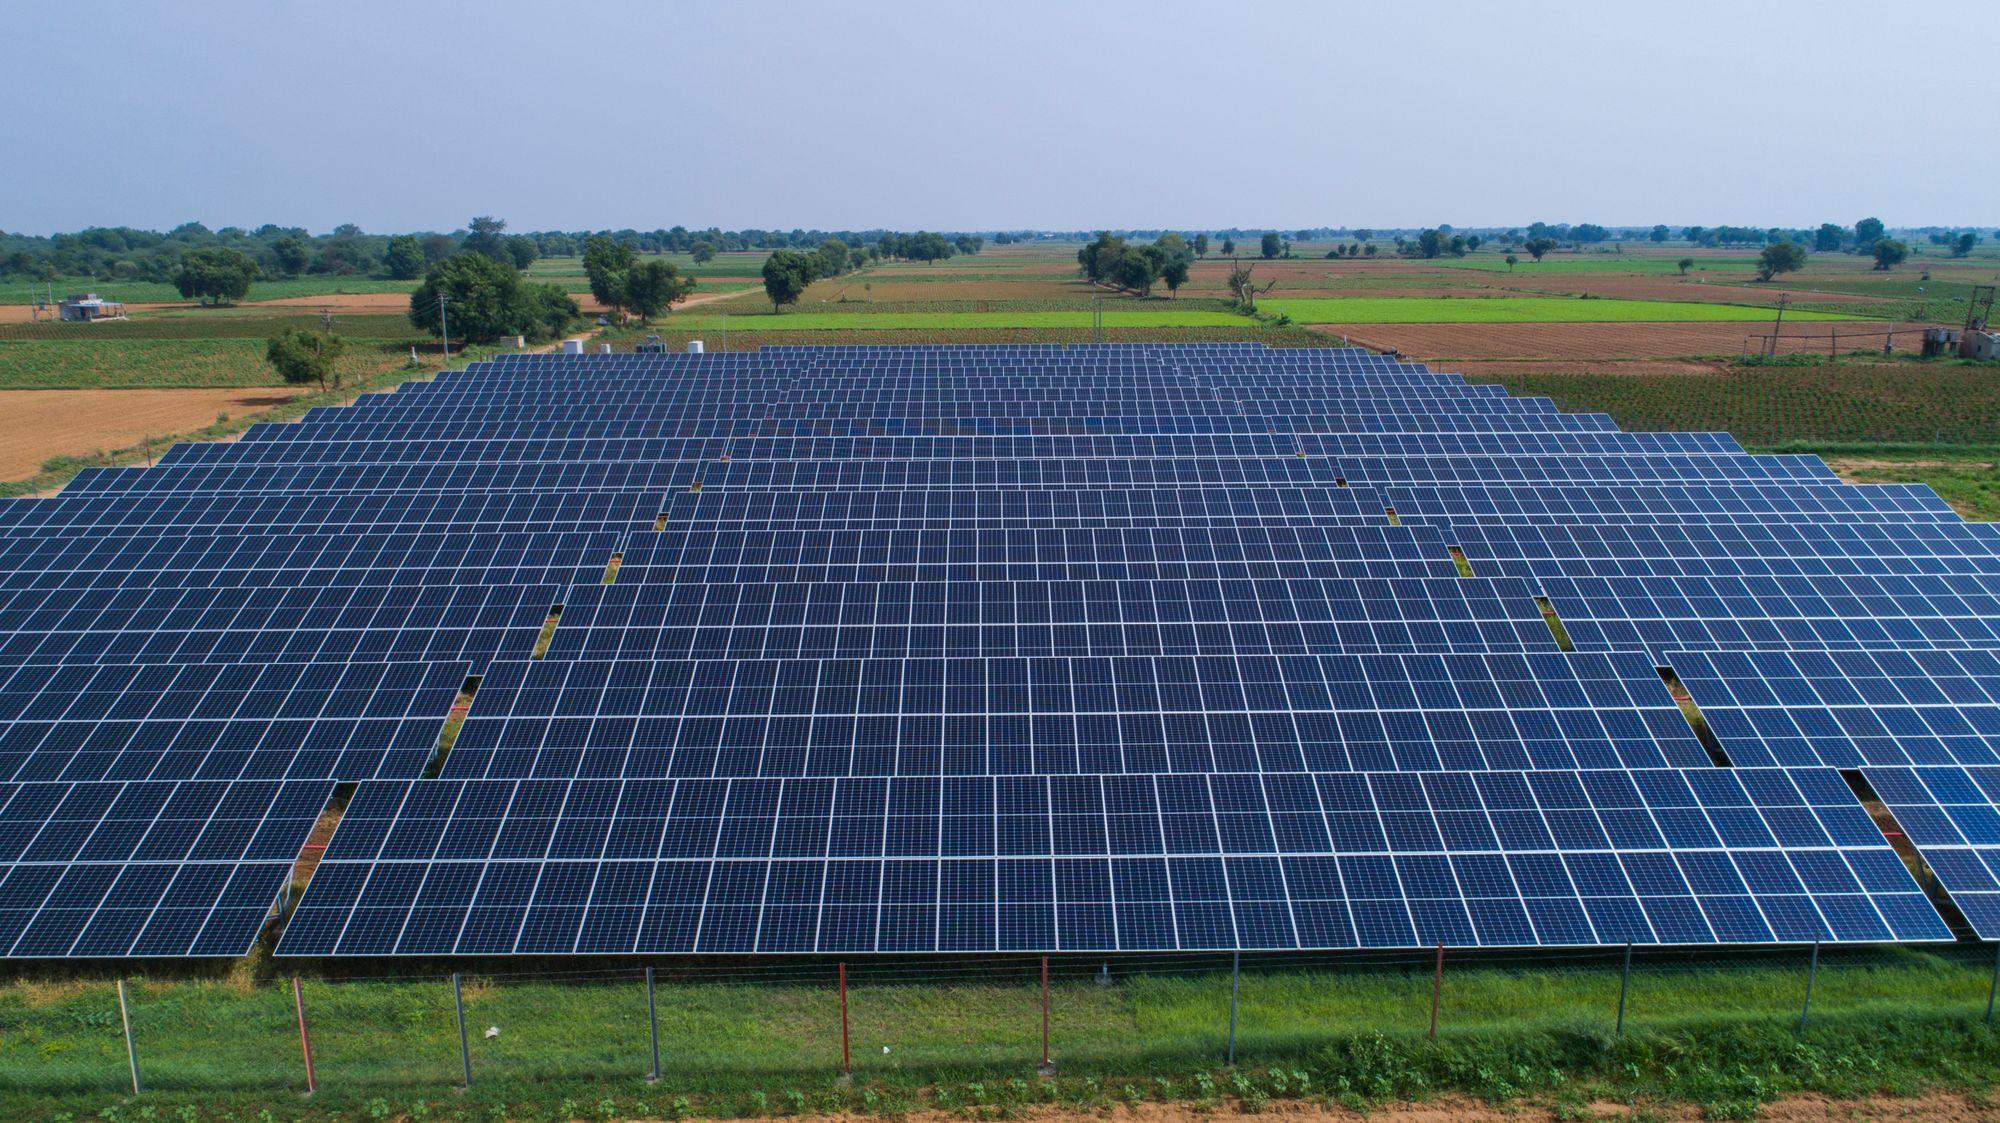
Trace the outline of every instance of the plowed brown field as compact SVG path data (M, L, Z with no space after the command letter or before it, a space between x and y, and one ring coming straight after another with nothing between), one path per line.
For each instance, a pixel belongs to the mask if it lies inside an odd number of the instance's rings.
M0 480L30 478L49 457L81 455L128 446L148 436L160 436L199 429L214 422L218 413L226 412L239 419L289 401L296 391L283 388L222 389L0 390Z

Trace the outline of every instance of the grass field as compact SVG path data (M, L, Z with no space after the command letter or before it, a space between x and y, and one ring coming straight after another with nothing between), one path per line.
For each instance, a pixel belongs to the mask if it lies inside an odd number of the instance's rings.
M0 390L13 389L215 387L281 386L282 382L265 360L265 339L261 338L138 338L110 341L24 342L0 339ZM355 341L338 362L345 379L352 380L407 364L408 343Z
M247 302L348 293L411 292L419 282L360 276L303 276L256 281L251 287ZM97 280L86 278L61 278L51 283L56 300L75 292L94 292L106 300L130 303L176 303L185 300L172 285L160 282ZM0 281L0 304L29 304L46 299L52 288L48 282Z
M1259 299L1258 311L1268 315L1287 315L1296 322L1322 324L1411 323L1694 322L1768 322L1773 316L1768 308L1711 303L1601 299L1559 299L1528 297L1471 298L1393 298ZM1851 313L1803 312L1790 314L1801 320L1843 320L1862 318Z
M745 1116L1063 1102L1099 1109L1119 1100L1236 1100L1253 1109L1272 1097L1366 1102L1455 1091L1501 1102L1635 1097L1700 1103L1731 1113L1794 1090L1834 1094L1990 1087L2000 1076L2000 1034L1980 1023L1992 962L1978 950L1828 949L1815 985L1811 1025L1799 1034L1806 957L1796 947L1727 958L1640 955L1627 996L1626 1034L1615 1034L1620 981L1615 952L1559 964L1454 963L1445 970L1436 1044L1426 1040L1432 985L1429 956L1388 957L1342 966L1249 965L1242 979L1235 1073L1223 1067L1230 983L1226 960L1121 961L1101 983L1093 963L1059 965L1050 1000L1050 1042L1060 1079L1038 1082L1039 998L1030 961L995 962L961 969L882 962L849 964L852 1087L839 1085L841 1012L831 964L767 963L688 978L665 971L657 993L663 1081L640 1081L650 1064L643 976L631 970L568 977L468 978L465 995L474 1083L463 1095L452 991L446 978L305 981L319 1089L311 1101L291 1101L302 1119L478 1111L516 1118L578 1118L609 1097L620 1111ZM289 980L133 983L129 996L146 1097L157 1118L212 1119L304 1084ZM10 1119L95 1114L127 1080L115 995L109 983L71 980L0 987L0 1107Z

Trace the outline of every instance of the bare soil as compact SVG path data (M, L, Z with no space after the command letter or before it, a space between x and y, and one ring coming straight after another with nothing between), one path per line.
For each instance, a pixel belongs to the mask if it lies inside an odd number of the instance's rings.
M253 415L288 401L297 391L284 388L207 388L199 389L15 390L0 391L0 479L22 479L36 474L49 457L79 455L131 445L148 436L161 436L198 429L214 422L218 413L228 412L234 419Z

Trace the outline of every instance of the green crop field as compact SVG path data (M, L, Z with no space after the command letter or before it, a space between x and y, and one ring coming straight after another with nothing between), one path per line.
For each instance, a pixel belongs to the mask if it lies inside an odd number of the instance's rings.
M141 338L99 342L29 342L0 339L0 389L63 389L257 387L283 384L265 360L264 339L184 339ZM408 344L356 340L339 362L345 380L404 366L408 358Z
M296 307L260 309L253 305L230 308L156 312L124 320L110 320L93 323L66 323L58 321L0 323L0 341L71 343L87 346L138 340L266 339L287 328L323 329L323 318ZM418 335L405 315L391 313L342 314L334 318L334 332L344 338L414 340Z
M1654 275L1677 275L1680 257L1693 257L1696 263L1689 273L1705 270L1752 273L1756 266L1756 255L1704 255L1698 252L1554 253L1537 263L1524 252L1516 252L1518 263L1511 268L1505 261L1506 251L1488 248L1462 258L1407 259L1392 257L1378 259L1436 268L1509 272L1523 277L1543 273L1620 273Z
M774 315L766 309L760 314L727 316L730 330L778 332L833 330L874 331L893 330L1088 329L1093 325L1090 311L954 312L871 313L867 312L797 312ZM1234 327L1247 332L1256 330L1256 323L1234 313L1197 309L1160 308L1135 311L1107 310L1102 315L1106 328ZM724 317L703 311L672 315L672 325L679 330L720 331L724 326Z
M1391 298L1262 299L1257 305L1261 314L1286 315L1296 322L1322 324L1649 322L1767 322L1773 317L1770 308L1726 304L1612 299L1567 299L1527 297L1461 298ZM1850 313L1802 312L1787 315L1802 320L1846 320L1865 318Z
M245 302L341 294L406 293L414 290L419 282L357 276L303 276L253 282ZM172 285L158 282L130 281L103 281L84 278L66 278L53 281L53 293L57 300L73 292L96 292L102 299L130 303L182 303L187 302ZM48 282L0 281L0 304L27 304L46 299L52 287Z

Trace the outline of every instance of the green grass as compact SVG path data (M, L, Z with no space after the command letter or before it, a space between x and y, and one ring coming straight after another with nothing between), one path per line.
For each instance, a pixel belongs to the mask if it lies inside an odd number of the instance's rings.
M1538 273L1617 273L1659 275L1679 275L1678 260L1685 255L1695 257L1696 265L1689 270L1690 274L1704 270L1754 272L1756 255L1704 256L1698 253L1659 252L1597 253L1552 253L1538 263L1524 252L1514 251L1519 260L1511 271L1519 276L1532 276ZM1463 258L1401 259L1392 255L1377 260L1403 261L1428 267L1510 272L1505 260L1506 252L1494 246Z
M1718 303L1651 301L1600 298L1582 299L1532 298L1395 298L1262 299L1257 303L1260 314L1289 316L1294 322L1324 324L1409 323L1700 322L1769 322L1771 309ZM1845 320L1863 318L1851 313L1789 312L1788 320Z
M350 293L411 292L419 282L359 276L303 276L295 278L256 281L251 287L245 303L268 300ZM53 281L54 296L58 301L72 292L96 292L102 299L130 303L183 303L187 302L172 285L159 282L131 281L103 281L84 278L66 278ZM0 304L27 304L47 298L51 284L43 282L9 281L0 283Z
M957 312L792 312L774 316L766 308L758 314L731 314L728 319L731 330L767 332L844 331L924 331L1002 329L1090 329L1093 315L1088 311ZM1106 328L1232 327L1244 333L1255 331L1256 324L1237 314L1212 310L1159 308L1133 311L1107 310L1102 315ZM671 315L671 325L680 330L720 331L724 319L702 308Z
M702 982L662 972L657 996L663 1080L650 1087L645 995L638 972L629 970L573 978L468 979L465 996L475 1084L463 1093L451 987L444 977L304 982L320 1091L307 1101L289 981L135 982L129 996L146 1094L106 1118L244 1119L269 1106L289 1118L568 1118L702 1114L736 1117L845 1110L882 1113L1062 1102L1093 1111L1125 1099L1237 1102L1254 1109L1271 1097L1360 1102L1452 1093L1557 1104L1599 1098L1698 1103L1733 1114L1792 1091L1847 1096L1944 1088L1984 1092L2000 1077L2000 1034L1979 1022L1992 964L1984 948L1826 950L1808 1030L1797 1032L1806 965L1800 948L1704 957L1641 954L1631 982L1625 1035L1613 1033L1619 986L1615 954L1521 965L1454 959L1445 970L1437 1043L1426 1040L1432 983L1427 956L1347 966L1247 968L1242 980L1235 1074L1222 1067L1230 985L1227 970L1129 960L1102 986L1091 964L1060 965L1051 996L1050 1042L1061 1078L1038 1082L1040 1000L1029 964L849 964L853 1086L838 1085L840 1008L831 963L765 963ZM124 1099L125 1060L114 992L107 982L65 981L0 987L0 1114L9 1119L96 1115Z
M196 339L164 339L144 338L93 342L0 340L0 389L46 389L257 387L283 384L265 361L266 342L260 338ZM406 363L409 343L356 340L338 362L345 378L352 380Z
M185 339L189 340L250 339L264 340L286 328L297 327L317 331L324 327L321 316L296 308L254 310L248 307L154 312L128 319L88 323L41 322L37 323L0 322L0 341L95 344L133 340ZM417 336L407 317L396 313L341 314L334 318L334 333L349 338L414 340Z
M1977 450L1872 448L1845 455L1840 450L1800 446L1800 450L1820 453L1852 480L1871 483L1925 483L1967 518L1989 521L2000 520L2000 447Z

